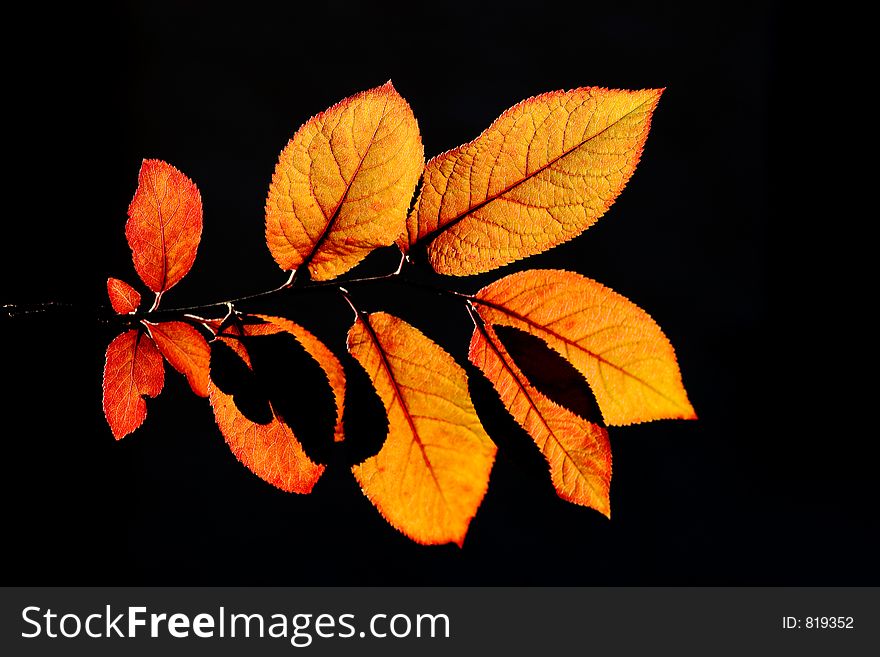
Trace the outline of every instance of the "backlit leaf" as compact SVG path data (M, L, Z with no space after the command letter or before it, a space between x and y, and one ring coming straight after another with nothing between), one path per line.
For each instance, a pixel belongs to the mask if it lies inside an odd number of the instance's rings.
M556 270L535 270L512 274L485 287L475 295L475 308L485 323L512 326L537 336L568 360L586 378L594 393L605 422L610 425L621 425L667 418L695 419L696 415L687 397L673 348L661 330L648 314L623 296L592 280L575 273Z
M367 371L385 407L389 422L388 438L379 453L352 468L354 475L367 496L392 526L419 543L438 544L453 542L462 545L468 526L485 494L496 448L485 432L470 399L465 371L443 349L406 322L385 313L376 313L358 318L348 334L348 349Z
M404 228L405 216L424 163L423 149L417 124L409 105L389 83L345 99L309 120L296 133L281 153L270 187L266 205L266 239L272 255L282 269L291 270L307 267L315 281L331 279L351 269L375 248L392 244Z
M114 278L108 278L107 283L107 290L111 305L114 311L119 314L126 314L135 312L140 304L141 296L133 287L121 280Z
M140 170L138 188L129 207L126 233L136 271L147 287L157 294L167 291L181 280L190 269L194 261L202 230L202 203L198 189L193 182L173 166L161 160L144 160Z
M150 333L160 352L174 369L186 376L190 386L194 393L202 397L208 397L208 385L210 365L210 347L205 339L198 330L184 322L174 321L155 324L147 323Z
M549 464L552 482L557 492L562 498L581 505L591 507L610 517L609 491L611 472L611 453L607 430L578 416L553 402L532 386L507 352L490 325L475 327L469 351L470 360L483 372L499 394L502 402L514 418L534 440Z
M120 439L137 429L143 422L146 416L146 405L144 397L155 397L161 392L164 382L164 368L162 357L154 343L144 331L132 329L118 336L111 342L107 349L103 379L103 407L105 415L112 432L116 439Z
M309 493L324 471L324 466L315 463L307 456L295 434L270 405L271 419L268 424L259 424L248 419L237 407L232 395L224 392L212 383L209 387L209 397L217 423L229 446L238 459L255 474L269 483L288 492ZM342 420L345 386L345 376L341 364L327 347L306 329L284 318L258 315L265 323L243 325L245 337L268 336L286 332L293 336L323 369L332 389L337 411L333 439L342 440ZM244 343L231 336L221 338L247 365L251 365ZM237 327L231 334L241 334ZM297 372L291 372L290 377L297 377Z
M407 233L398 242L405 251L418 242L426 242L430 263L438 273L462 276L484 272L546 250L580 234L602 216L623 189L638 163L662 89L627 91L592 87L547 93L525 100L506 111L475 140L431 159L426 166L419 202L407 221Z
M246 418L238 409L232 396L221 391L215 385L209 384L209 399L219 428L231 450L244 465L263 480L285 491L305 494L310 492L324 470L324 466L313 463L306 455L290 428L275 417L267 424L257 424Z

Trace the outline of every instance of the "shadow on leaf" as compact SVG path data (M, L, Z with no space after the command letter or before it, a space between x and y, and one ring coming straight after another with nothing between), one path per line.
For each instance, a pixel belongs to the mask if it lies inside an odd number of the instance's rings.
M484 429L499 449L499 453L508 458L530 477L542 481L547 480L547 461L535 443L525 430L517 423L504 407L497 392L479 369L469 363L465 365L468 376L469 393Z
M539 338L516 328L502 325L494 325L493 327L499 339L516 364L532 385L548 398L594 424L605 426L600 410L589 385L581 374L571 364Z
M252 369L229 347L220 341L212 342L211 377L215 385L223 392L232 396L238 410L248 419L259 424L269 424L274 416L289 427L310 459L317 463L326 463L330 458L333 447L333 432L336 415L335 399L325 373L318 363L293 336L286 332L263 336L250 336L238 338L250 357Z
M264 425L270 423L273 418L267 393L261 388L255 374L239 356L221 340L215 340L210 343L211 350L210 377L212 382L219 390L232 397L237 409L251 422Z
M346 375L346 388L343 421L345 439L341 446L345 465L358 464L379 452L385 442L388 432L388 420L384 405L378 395L367 373L358 361L347 350L341 359Z

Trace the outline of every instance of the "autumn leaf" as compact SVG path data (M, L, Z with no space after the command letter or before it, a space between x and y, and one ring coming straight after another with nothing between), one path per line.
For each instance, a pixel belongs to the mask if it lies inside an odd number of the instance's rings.
M155 324L144 321L160 352L173 368L185 376L193 392L200 397L207 397L210 365L210 347L199 331L185 322L175 321Z
M483 429L469 396L466 373L443 349L406 322L385 313L376 313L368 316L360 315L348 335L348 349L368 373L385 407L389 422L388 438L379 453L351 469L364 492L390 524L417 542L425 544L456 543L462 545L468 526L485 494L496 448Z
M146 416L146 405L144 397L155 397L161 392L164 382L164 369L162 357L150 337L142 330L132 329L118 336L111 342L107 349L103 379L103 407L105 415L114 437L118 440L131 433L142 424Z
M696 415L687 397L673 348L659 327L647 313L627 299L599 283L575 273L557 270L532 270L509 275L483 288L474 297L476 311L485 323L512 326L539 337L566 359L586 378L594 393L605 422L610 425L623 425L659 419L695 419Z
M560 497L577 504L593 508L610 518L609 490L611 474L611 452L607 430L578 416L571 411L555 403L538 391L526 378L506 350L491 326L477 323L473 334L469 352L470 361L481 370L497 391L506 409L534 440L549 464L552 482Z
M266 205L266 239L272 255L283 270L296 270L307 266L313 280L331 279L351 269L375 248L390 245L403 230L407 210L424 164L423 149L417 123L409 106L389 83L345 99L309 120L296 133L281 153L270 187Z
M219 428L231 450L244 465L263 480L284 491L305 494L309 493L324 471L324 466L316 464L309 459L289 427L274 416L268 424L258 424L245 417L237 407L232 396L223 392L212 383L209 387L209 399Z
M638 163L662 89L630 91L590 87L544 94L525 100L506 111L476 139L428 161L418 204L408 218L406 234L397 242L406 251L419 242L426 243L429 261L438 273L462 276L481 273L546 250L579 235L601 217L623 189Z
M136 311L141 301L141 295L132 287L123 281L115 278L108 278L107 283L107 290L111 305L114 311L119 314L128 314Z
M259 424L247 418L236 405L233 395L223 392L213 381L209 386L209 398L218 425L232 451L241 462L259 477L284 491L308 494L324 471L324 466L313 462L307 455L288 423L284 422L270 404L271 418L267 424ZM236 334L248 337L267 336L283 333L291 334L318 363L327 375L336 404L337 416L334 428L334 440L342 440L342 420L345 384L345 376L342 366L329 349L312 334L302 327L287 319L263 315L256 315L266 323L244 325L241 329L234 329L228 337L218 337L231 347L248 367L251 363L243 342L234 338ZM298 376L294 371L289 376Z
M136 271L148 288L159 295L178 283L189 271L194 261L202 230L202 203L198 189L192 181L170 164L160 160L144 160L140 170L138 188L129 207L126 233Z

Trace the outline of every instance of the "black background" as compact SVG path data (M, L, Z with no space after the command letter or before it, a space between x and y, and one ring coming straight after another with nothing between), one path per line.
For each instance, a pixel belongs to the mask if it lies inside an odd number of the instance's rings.
M836 240L814 244L820 204L836 194L811 161L835 121L803 140L801 108L812 99L828 112L824 40L801 36L786 12L770 3L676 5L617 3L420 3L399 7L369 3L240 3L235 9L183 2L118 4L112 10L60 15L37 8L7 23L25 39L7 71L7 137L16 174L7 178L1 303L70 302L76 311L2 320L7 506L5 581L26 584L878 584L878 536L872 489L875 437L849 417L870 401L855 379L827 374L829 362L861 359L833 281L840 281ZM190 394L182 378L171 371L141 430L117 443L103 420L99 399L103 352L115 331L94 321L108 275L137 282L124 236L126 212L142 157L157 157L175 164L198 184L204 201L205 228L194 270L166 297L169 306L211 301L277 286L285 279L267 252L263 236L263 201L278 153L300 124L339 99L391 79L415 111L428 157L473 138L507 107L538 92L587 85L629 88L666 86L642 162L624 193L601 221L575 241L490 275L456 282L466 292L518 268L568 268L603 282L651 312L676 347L686 386L701 420L613 428L612 520L557 499L549 483L502 452L464 546L418 547L386 524L345 471L328 472L310 496L284 495L237 464L214 424L208 404ZM462 310L391 288L357 297L364 309L399 312L464 361L470 323ZM274 310L343 339L351 314L329 294L319 303ZM485 407L487 426L514 429L491 405Z

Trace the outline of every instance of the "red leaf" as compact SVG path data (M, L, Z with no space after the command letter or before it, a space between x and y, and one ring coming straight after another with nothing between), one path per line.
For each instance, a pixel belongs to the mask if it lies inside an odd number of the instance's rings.
M107 283L107 290L111 305L114 311L119 314L128 314L136 311L141 301L141 295L132 287L124 281L114 278L108 278Z
M143 281L154 293L162 294L180 281L190 269L194 261L202 230L202 204L198 189L192 181L171 165L160 160L144 160L139 175L139 185L128 211L129 217L126 227L126 236L131 249L135 269Z
M115 438L120 439L137 429L143 422L146 416L145 396L155 397L161 392L164 382L164 368L162 358L153 340L142 331L132 329L116 337L109 345L106 354L103 383L103 405L105 416Z
M175 321L156 324L146 323L152 337L161 353L174 369L186 376L190 386L195 394L202 397L207 397L210 365L210 348L207 342L197 329L184 322Z

